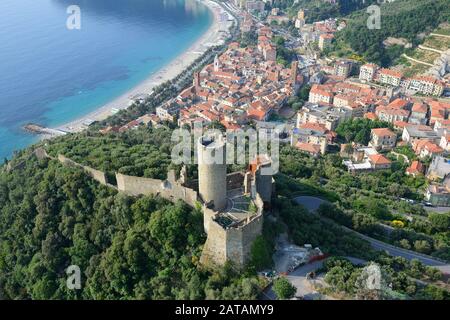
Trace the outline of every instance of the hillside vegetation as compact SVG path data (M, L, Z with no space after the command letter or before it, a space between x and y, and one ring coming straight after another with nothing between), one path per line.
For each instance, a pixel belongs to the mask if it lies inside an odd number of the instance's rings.
M334 5L321 0L274 0L272 7L280 8L287 11L290 16L294 16L297 15L298 10L302 9L306 11L306 17L307 23L313 23L311 22L327 19L333 17L341 17L349 14L354 11L362 9L376 2L376 0L368 0L364 1L356 0L338 0Z
M181 202L173 203L151 196L132 198L100 185L77 168L65 167L55 160L38 160L35 156L27 157L30 149L21 152L20 159L13 159L17 163L23 160L21 166L9 172L0 167L0 299L219 299L256 299L261 284L253 272L236 274L230 266L218 268L213 272L205 270L199 266L201 250L206 238L203 228L203 216L200 209L193 209ZM67 277L66 270L71 265L80 266L82 286L80 290L68 290L66 283ZM62 150L72 145L77 137L65 137L54 143ZM79 142L87 147L90 141L96 140L79 138ZM105 143L105 149L113 149L114 142Z
M417 36L421 33L430 31L436 28L442 22L449 21L450 17L450 3L446 0L398 0L394 2L381 5L381 29L377 29L371 30L367 28L367 20L369 16L364 9L347 16L348 27L337 34L337 48L346 44L355 52L362 56L365 60L387 66L400 56L403 51L397 46L393 46L388 48L384 48L383 41L389 37L402 38L406 39L415 46L421 43L421 39Z

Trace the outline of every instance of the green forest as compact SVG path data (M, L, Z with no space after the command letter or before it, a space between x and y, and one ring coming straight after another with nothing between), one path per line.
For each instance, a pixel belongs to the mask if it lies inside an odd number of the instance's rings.
M364 9L345 17L348 23L348 27L337 33L337 37L334 50L338 50L346 44L355 52L360 55L367 61L377 63L384 66L389 66L402 54L404 49L398 46L386 47L382 44L387 37L404 38L415 46L422 42L418 36L420 33L434 30L441 22L450 21L450 8L447 0L437 0L433 1L425 0L398 0L394 2L381 5L381 29L368 29L367 22L369 15Z
M408 262L374 251L366 241L342 229L342 225L392 244L450 261L450 215L428 214L420 205L399 201L400 197L421 200L425 179L406 176L405 171L407 164L392 158L392 169L355 176L346 171L338 154L331 154L315 159L289 146L282 146L280 157L280 173L275 178L277 191L272 208L277 222L265 221L263 236L258 238L252 249L252 262L248 268L238 274L230 263L214 270L206 269L199 264L202 247L206 239L201 208L192 208L181 202L172 203L155 196L130 197L97 183L78 168L67 167L54 160L40 160L31 155L34 146L18 152L9 163L13 170L7 170L8 160L0 169L0 299L256 299L266 283L256 275L256 270L271 267L275 236L285 230L296 245L312 244L330 255L345 256L350 255L379 263L393 279L397 291L410 296L422 298L448 298L448 294L430 285L420 289L409 277L431 282L441 277L435 270L414 262ZM100 127L121 125L153 110L165 100L176 95L179 88L189 84L191 77L179 77L179 83L169 82L157 87L149 99L92 126L89 130L40 143L52 157L62 154L77 162L105 172L110 183L115 184L115 172L164 180L168 169L172 168L170 153L172 148L170 128L141 128L121 133L99 134ZM385 49L381 43L388 36L404 37L414 44L420 43L416 35L426 28L434 28L441 22L449 19L448 0L401 0L383 6L382 29L367 32L365 8L370 2L340 0L337 5L324 5L323 1L289 0L275 0L273 4L294 14L304 4L309 22L334 16L346 18L350 25L338 34L336 46L344 44L367 60L388 65L402 52L401 48ZM355 295L355 288L341 284L357 276L362 270L346 261L333 261L325 266L329 274L327 281L334 290ZM341 141L355 141L367 145L371 128L386 127L386 123L361 119L342 123L336 130ZM290 200L299 195L317 196L331 202L320 207L316 216ZM66 268L77 264L82 272L82 290L68 290ZM287 65L292 57L279 38L278 59ZM395 220L403 224L388 235L380 228L380 224L390 225ZM306 86L296 99L290 100L293 106L308 98ZM255 38L245 33L242 37L247 46L255 42ZM199 58L196 67L189 70L188 75L205 63ZM195 176L195 168L189 166L189 176ZM424 218L408 221L406 215Z
M368 0L364 1L356 0L337 0L335 4L331 4L321 0L274 0L271 7L275 8L280 8L287 11L290 16L296 16L299 9L305 10L306 14L306 22L311 23L317 21L324 20L333 17L340 17L345 16L355 11L366 7L376 2L378 0Z
M171 162L170 158L172 147L171 139L172 131L167 128L146 128L144 127L118 134L114 133L106 135L91 131L84 132L80 134L55 139L47 148L49 155L56 157L61 154L81 164L86 165L105 172L114 185L114 176L116 172L129 175L158 179L166 179L167 172Z
M2 298L13 299L209 299L257 298L263 284L254 272L271 266L275 238L278 233L287 230L293 242L299 245L310 243L333 255L350 255L370 260L379 259L379 254L372 250L367 242L341 229L342 225L406 248L437 256L443 259L450 259L450 243L447 229L450 221L431 215L429 221L410 222L393 212L418 215L427 215L420 206L397 201L398 197L421 197L416 193L422 182L404 174L405 164L395 162L392 169L356 177L347 173L342 166L342 160L336 153L315 159L289 146L281 148L281 173L276 176L277 195L273 204L273 212L280 218L277 223L266 221L263 236L256 241L252 250L252 262L245 272L237 274L230 265L210 271L199 266L199 259L206 236L203 230L202 213L198 208L191 208L181 202L173 203L151 196L132 198L100 185L77 168L66 167L54 160L40 160L30 155L33 147L19 152L11 162L15 169L8 171L4 165L0 170L0 292ZM124 171L154 177L162 177L169 166L170 129L142 128L125 133L102 135L89 131L44 142L51 157L61 153L80 162L107 171ZM328 200L333 204L319 209L319 215L314 216L289 200L298 195L314 195ZM79 265L82 271L82 290L73 291L66 288L66 269L71 265ZM389 224L393 219L403 220L404 227L392 233L386 240L378 225L379 220ZM364 123L348 123L341 134L345 140L346 130L364 130Z
M253 272L237 274L230 265L210 271L202 268L198 265L201 249L206 237L203 230L203 217L200 209L192 209L182 202L172 203L153 196L132 198L100 185L76 168L65 167L54 160L39 160L35 157L29 157L21 167L10 172L2 171L0 175L0 274L0 299L236 299L255 299L259 292L261 284ZM68 290L66 284L66 269L72 265L78 265L82 272L82 290ZM76 138L72 137L67 140L68 145ZM57 143L61 148L62 140Z

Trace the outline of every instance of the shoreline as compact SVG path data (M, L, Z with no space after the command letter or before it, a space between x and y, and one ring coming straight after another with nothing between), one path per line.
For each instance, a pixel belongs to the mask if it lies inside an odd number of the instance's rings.
M105 119L121 110L127 109L131 105L132 100L149 95L155 87L174 78L181 73L208 49L222 41L222 33L223 27L229 28L228 21L222 22L220 15L224 11L223 7L210 0L200 2L210 10L213 15L213 21L207 31L200 36L190 47L167 64L162 66L159 70L151 74L144 80L128 91L104 105L99 107L93 111L79 118L61 125L54 127L55 130L62 131L69 133L74 133L82 131L88 127L92 122L104 120Z

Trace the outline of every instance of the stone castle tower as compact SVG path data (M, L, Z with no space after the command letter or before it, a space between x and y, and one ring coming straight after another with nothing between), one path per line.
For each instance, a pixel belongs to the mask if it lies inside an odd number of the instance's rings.
M203 208L204 218L204 227L207 234L207 240L204 246L200 262L204 265L212 267L231 261L238 268L242 268L251 260L251 249L256 238L262 234L264 207L270 206L273 189L272 163L270 158L262 154L252 161L247 172L236 172L227 175L225 162L226 156L226 140L221 134L216 136L205 136L199 139L197 144L199 163L198 169L199 195L204 204Z
M227 177L226 154L226 142L222 135L216 135L214 136L207 136L201 137L198 141L198 146L197 150L198 154L199 194L206 205L213 208L217 211L225 209L227 202Z

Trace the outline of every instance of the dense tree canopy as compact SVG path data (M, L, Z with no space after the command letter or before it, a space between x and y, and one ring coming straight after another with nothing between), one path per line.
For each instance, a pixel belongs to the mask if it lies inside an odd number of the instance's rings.
M424 0L397 0L397 1L381 5L381 29L368 29L367 22L369 15L365 10L359 11L348 17L349 26L338 34L337 38L346 42L357 53L363 56L365 60L387 66L391 64L403 51L401 47L395 47L385 48L382 42L389 37L404 38L414 45L420 44L420 39L416 36L422 32L431 30L435 28L441 23L450 19L450 8L447 0L438 0L434 1Z
M281 300L284 300L293 298L296 292L296 288L289 282L289 280L284 277L280 277L274 281L273 289L276 294L277 298Z
M21 168L0 174L0 295L7 299L200 299L235 298L254 299L259 293L260 281L252 274L236 274L230 266L218 268L213 272L201 268L198 263L205 237L201 210L190 208L182 202L172 203L162 199L149 196L137 198L132 198L100 185L76 168L66 167L53 160L38 160L31 156ZM66 269L72 265L78 265L81 271L82 289L70 291L66 285Z
M373 121L373 120L358 118L354 118L340 123L336 130L340 138L347 142L355 142L360 144L367 145L371 138L371 129L382 128L392 128L392 125L386 122L377 120Z

